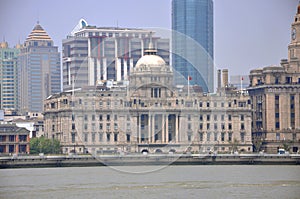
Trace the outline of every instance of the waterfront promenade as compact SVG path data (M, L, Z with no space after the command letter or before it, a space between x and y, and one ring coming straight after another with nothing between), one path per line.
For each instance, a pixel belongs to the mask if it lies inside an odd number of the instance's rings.
M101 155L97 156L87 155L78 155L72 154L70 155L54 155L46 156L42 155L38 156L16 156L0 157L0 168L20 168L43 167L66 167L89 166L127 166L150 165L224 165L228 164L239 165L243 164L260 165L300 165L300 154L141 154L119 155Z

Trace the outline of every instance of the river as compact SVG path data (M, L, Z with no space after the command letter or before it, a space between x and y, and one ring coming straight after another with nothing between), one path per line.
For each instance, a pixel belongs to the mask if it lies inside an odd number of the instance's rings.
M75 198L150 198L237 198L241 199L248 198L300 198L300 166L240 165L216 165L210 166L202 165L200 166L166 166L168 167L154 166L86 167L54 168L14 169L4 169L0 170L0 198L26 198L30 199L37 198Z

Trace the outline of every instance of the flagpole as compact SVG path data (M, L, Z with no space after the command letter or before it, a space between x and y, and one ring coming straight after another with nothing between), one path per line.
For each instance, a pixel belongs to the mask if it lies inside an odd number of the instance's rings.
M189 96L189 89L190 85L189 87L190 76L188 76L188 98Z
M243 91L242 85L243 77L241 77L241 86L240 84L241 88L241 96L242 94L242 89Z

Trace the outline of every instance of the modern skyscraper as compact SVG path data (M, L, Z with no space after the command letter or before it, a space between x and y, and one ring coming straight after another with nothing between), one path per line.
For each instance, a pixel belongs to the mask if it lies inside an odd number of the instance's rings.
M43 112L43 101L50 95L61 91L61 78L60 55L58 51L58 47L53 45L53 41L41 26L38 22L34 28L27 38L24 44L21 48L21 51L18 58L19 63L19 93L20 109L22 113L29 112Z
M190 84L195 85L200 85L205 92L214 92L214 87L213 50L213 0L172 0L172 56L172 64L176 71L180 73L185 79L191 76ZM175 76L177 83L181 83L180 78Z
M17 109L17 105L18 101L17 94L18 89L17 86L17 57L19 53L19 45L18 45L14 48L9 48L7 42L2 42L0 45L0 109L4 109L6 111L16 111Z
M83 19L81 19L78 24L67 38L63 40L63 89L67 90L72 88L72 81L76 87L93 86L102 81L111 80L117 81L128 80L131 69L142 55L150 40L150 35L155 33L150 30L128 28L110 27L101 27L91 26ZM152 37L154 47L158 50L158 54L169 64L169 39L164 39L157 37Z

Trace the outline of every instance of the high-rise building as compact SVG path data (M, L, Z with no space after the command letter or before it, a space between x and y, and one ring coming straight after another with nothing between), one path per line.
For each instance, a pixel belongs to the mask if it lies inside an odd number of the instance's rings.
M17 88L17 57L19 53L19 45L18 45L14 48L9 48L8 43L3 41L0 45L0 109L4 109L6 113L6 111L13 111L13 112L17 110L17 105L18 101L17 94L18 89Z
M183 79L190 79L189 83L193 85L200 85L205 92L214 92L214 69L213 60L214 56L213 49L213 0L173 0L172 3L172 65L178 73L182 75ZM176 82L182 84L181 80L182 78L175 76Z
M72 88L73 82L75 87L93 86L101 82L108 80L120 81L128 79L131 69L142 55L150 40L150 35L155 34L150 30L112 27L101 27L91 26L82 18L79 23L67 38L63 40L63 89L67 90ZM158 49L158 53L169 65L169 39L164 39L152 36L154 47Z
M46 98L52 94L57 93L61 91L61 78L60 55L58 51L58 47L53 45L53 41L41 26L38 22L34 28L27 38L21 49L18 59L19 71L19 99L20 109L22 113L29 112L43 112L43 102Z
M252 132L253 141L255 150L263 150L269 153L276 153L280 147L295 153L299 151L300 147L300 66L300 3L299 3L297 12L291 27L291 41L288 47L288 59L281 59L281 66L268 66L256 69L250 71L250 88L248 88L251 99L253 105L252 118L253 123Z

